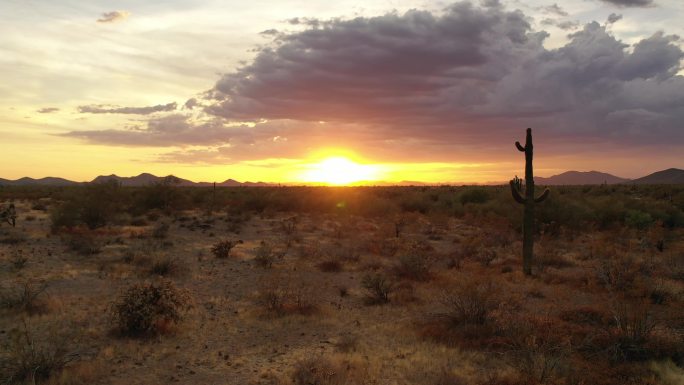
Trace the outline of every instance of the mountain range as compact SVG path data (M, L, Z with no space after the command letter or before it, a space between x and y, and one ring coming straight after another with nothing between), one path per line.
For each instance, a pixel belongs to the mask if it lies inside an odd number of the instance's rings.
M123 186L144 186L160 182L166 178L173 178L178 186L212 186L214 182L195 182L170 175L165 177L161 177L147 173L143 173L139 175L130 177L122 177L115 174L98 176L89 182L77 182L55 177L48 177L37 179L26 177L15 180L4 179L0 178L0 186L32 186L36 185L53 186L66 186L77 185L87 183L100 183L112 180L119 182ZM226 187L253 186L270 186L271 184L260 182L240 182L233 179L228 179L222 182L217 182L215 186Z
M684 170L673 168L651 173L646 176L632 180L597 171L582 172L578 171L570 171L549 177L535 177L535 183L542 185L584 185L607 184L684 184ZM37 179L26 177L15 180L0 179L0 186L64 186L77 185L85 183L97 183L109 180L116 180L123 186L144 186L159 182L166 178L174 178L179 186L212 186L213 182L195 182L170 175L166 177L160 177L146 172L136 176L128 177L123 177L115 175L101 175L89 182L77 182L55 177L48 177ZM277 184L261 182L240 182L233 179L228 179L222 182L217 182L215 186L226 187L253 186L273 186ZM381 186L400 185L427 185L420 182L405 182L393 183L378 181L369 184Z

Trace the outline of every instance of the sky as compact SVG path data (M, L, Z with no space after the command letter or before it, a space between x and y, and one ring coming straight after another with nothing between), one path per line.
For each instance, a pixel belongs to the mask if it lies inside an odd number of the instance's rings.
M684 44L684 2L677 0L489 0L469 2L394 0L381 1L257 0L247 1L190 0L142 1L60 0L2 0L0 10L0 128L0 178L57 176L84 182L104 173L130 176L145 172L202 181L332 182L346 183L363 180L481 183L507 180L524 172L524 156L514 148L514 141L524 141L526 127L533 127L536 175L549 176L569 170L608 172L623 177L637 177L670 167L684 168Z

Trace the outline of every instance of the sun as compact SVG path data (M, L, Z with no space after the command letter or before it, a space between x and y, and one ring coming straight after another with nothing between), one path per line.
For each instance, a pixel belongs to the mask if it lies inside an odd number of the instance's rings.
M345 157L339 156L326 158L317 163L308 165L306 171L302 173L300 179L305 182L318 183L322 183L332 185L348 185L363 181L373 181L378 179L379 175L379 166L359 164Z

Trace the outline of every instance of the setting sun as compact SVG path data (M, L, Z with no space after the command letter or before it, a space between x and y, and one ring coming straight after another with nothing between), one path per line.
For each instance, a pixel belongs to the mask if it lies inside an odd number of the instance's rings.
M317 163L311 164L304 173L302 173L300 179L304 182L319 183L323 183L331 185L345 185L363 181L373 181L379 179L379 166L365 165L357 163L345 157L329 157Z

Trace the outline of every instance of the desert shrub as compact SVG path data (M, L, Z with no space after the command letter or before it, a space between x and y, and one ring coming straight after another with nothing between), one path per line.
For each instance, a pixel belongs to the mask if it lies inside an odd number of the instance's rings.
M642 211L636 210L628 210L625 215L625 224L630 227L638 229L644 229L650 226L654 221L653 217L648 213Z
M187 197L178 186L180 182L179 179L172 176L169 176L140 189L139 193L135 199L131 211L135 214L141 214L151 210L160 210L168 213L180 209L187 204Z
M23 232L22 232L15 228L5 230L0 228L0 244L12 245L16 245L20 244L25 243L28 239L27 235Z
M14 286L4 287L0 287L0 307L6 309L21 312L26 312L30 314L39 313L45 311L46 305L41 298L47 288L47 284L43 282L38 282L31 280L27 280Z
M474 260L480 263L481 266L486 267L490 266L493 261L498 257L496 250L491 248L481 249L474 255Z
M592 307L587 306L563 311L559 314L559 318L562 320L573 323L597 326L604 325L609 318L607 313L599 309Z
M183 318L184 311L190 307L190 299L187 292L179 289L170 281L159 281L134 284L127 289L110 305L110 312L113 322L120 333L129 336L138 336L164 333L168 331L170 327L180 322Z
M566 341L558 337L555 330L556 324L550 319L538 321L533 319L526 319L512 320L508 319L508 323L513 326L507 332L509 343L506 350L509 363L521 373L525 384L543 384L556 383L558 379L565 377L570 368L569 358L572 352L571 345Z
M167 239L170 228L170 225L165 222L161 222L163 223L158 223L153 229L151 234L153 238L158 239Z
M229 257L232 249L239 244L241 244L244 242L241 240L225 240L217 243L212 246L211 251L213 255L217 258L224 259Z
M102 249L101 243L94 234L86 231L79 231L77 232L73 232L64 236L63 239L70 250L80 255L85 256L94 255L100 253Z
M463 192L460 197L460 202L464 205L469 203L478 204L486 203L490 198L488 192L483 188L470 188Z
M444 292L441 299L441 302L445 310L443 314L453 325L483 325L492 321L494 311L498 309L502 302L500 295L500 289L490 281L484 282L480 282L473 280L465 280L460 282L452 288Z
M28 262L28 258L24 255L22 250L15 250L9 260L11 265L12 269L16 271L20 270L24 268Z
M168 256L158 256L160 257L153 258L149 267L148 274L165 277L173 276L179 274L182 270L179 261L175 258Z
M615 256L599 260L595 269L597 281L610 290L625 291L633 288L639 271L639 268L633 259L627 256Z
M651 356L654 352L650 345L652 342L653 334L657 326L654 317L653 312L649 305L645 303L633 303L619 302L613 305L612 313L614 322L613 327L610 331L610 343L608 350L612 359L616 361L640 361L655 358Z
M362 286L366 291L366 304L382 304L390 302L389 296L394 288L394 284L385 275L378 273L368 274L363 277L361 282Z
M276 260L281 259L286 255L286 251L281 251L276 249L271 243L262 241L255 251L255 256L254 260L258 266L266 268L271 268L273 264Z
M64 202L57 206L53 206L50 212L51 226L52 232L56 232L64 228L72 228L78 226L80 223L80 208L76 199Z
M302 360L296 363L291 376L292 385L340 385L376 383L373 379L368 377L367 369L360 364L346 360L341 360L328 357L322 357L318 356Z
M430 277L430 267L428 262L424 256L414 253L402 255L399 259L399 263L394 269L396 275L403 278L419 281L427 281Z
M317 308L316 301L316 297L313 289L300 280L293 279L293 277L284 277L277 274L274 274L263 281L258 292L257 300L267 313L272 315L281 316L292 313L306 315L315 312Z
M321 262L316 265L322 272L340 272L342 269L342 265L339 260L334 259L330 259L325 261Z
M71 362L77 359L78 355L70 351L66 339L52 334L41 338L24 323L23 327L11 330L7 340L0 352L0 376L4 384L36 384L54 378Z

